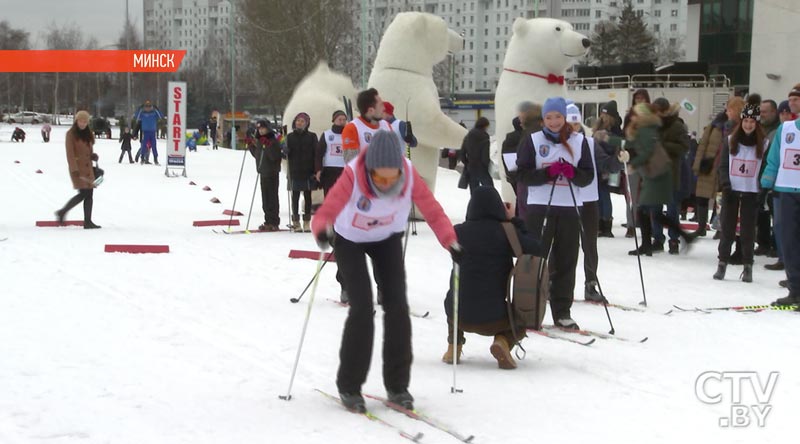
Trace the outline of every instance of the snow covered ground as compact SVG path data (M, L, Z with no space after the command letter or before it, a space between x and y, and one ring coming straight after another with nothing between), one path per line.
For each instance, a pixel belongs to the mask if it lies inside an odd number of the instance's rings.
M55 127L50 144L41 143L37 126L27 124L28 143L9 143L11 127L0 124L0 238L9 237L0 244L0 443L305 443L406 442L390 429L347 412L314 391L315 387L334 393L340 335L346 310L325 300L338 297L334 265L324 268L290 402L277 399L286 392L309 297L292 304L314 273L314 261L287 258L289 249L316 249L311 234L279 233L227 236L191 226L193 220L221 219L223 209L231 208L244 152L224 150L188 153L188 178L165 178L162 167L118 164L119 146L117 140L98 140L96 147L107 180L95 193L94 221L104 228L87 232L79 227L37 228L34 221L54 219L53 212L72 196L63 146L66 127ZM587 347L537 336L524 340L528 355L516 371L500 371L488 351L491 339L468 334L457 383L463 394L451 394L452 368L439 361L446 347L446 323L442 305L449 272L449 258L426 225L419 224L419 235L410 239L407 258L409 297L413 311L432 313L428 319L413 318L415 360L410 388L418 408L480 443L575 442L583 443L788 442L794 435L800 390L800 347L796 338L800 314L780 312L663 315L674 304L690 307L765 304L786 293L776 285L783 274L762 269L768 259L757 257L753 284L737 281L740 267L730 266L726 281L713 281L716 242L706 237L688 255L642 258L649 306L646 313L610 310L619 337L650 339L643 344L601 339ZM695 394L695 380L706 371L755 371L765 384L770 371L780 372L765 427L758 427L752 414L750 427L722 428L718 419L732 412L730 383L710 380L704 385L708 395L723 394L720 404L704 404ZM623 236L624 200L615 195L615 239L600 239L600 276L605 294L614 302L635 306L642 298L636 259L625 254L634 244ZM457 173L440 169L437 196L454 222L462 221L469 194L456 188ZM411 432L424 432L423 443L455 442L454 438L371 402L373 412ZM572 314L584 329L609 330L603 308L576 303ZM104 254L104 244L126 244L169 244L171 253L158 255ZM247 212L256 178L254 162L247 154L237 208ZM380 339L365 392L382 395ZM747 379L742 384L742 404L757 404ZM281 194L282 224L289 221L286 191ZM251 229L263 218L257 195ZM81 220L80 205L67 218ZM382 335L378 313L376 337Z

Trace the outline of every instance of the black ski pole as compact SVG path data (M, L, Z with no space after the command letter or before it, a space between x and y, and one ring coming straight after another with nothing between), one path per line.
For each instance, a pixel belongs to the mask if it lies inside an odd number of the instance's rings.
M258 173L256 179L252 196L246 224L245 229L246 232L249 231L249 223L251 218L253 205L254 205L254 201L256 193L260 180L260 173Z
M416 236L417 234L416 217L415 206L412 201L411 216L411 234ZM405 122L408 126L408 113L409 105L411 98L409 97L406 102L405 118ZM408 142L406 142L407 156L410 162L411 160L413 166L413 162L411 154L411 148ZM405 135L403 135L403 136L405 140Z
M314 283L322 269L328 262L330 257L330 253L324 253L324 259L322 264L317 270L317 271L302 292L299 297L295 298L290 298L290 302L294 303L298 303L303 297L311 285Z
M640 281L642 290L643 300L638 304L647 307L646 292L643 277L640 246L636 229L636 221L637 217L632 198L630 181L627 172L627 166L623 170L623 174L627 175L625 178L627 190L626 209L630 212L633 225L634 238L636 250L636 254L638 265L638 269L640 277Z
M567 178L571 196L573 201L574 206L578 219L580 231L580 237L581 241L585 246L585 231L584 229L580 211L578 207L573 188L573 184L571 179ZM598 286L598 290L601 296L603 303L604 308L610 325L610 329L609 334L614 335L615 333L615 329L612 322L608 308L607 301L604 295L600 281L599 277L596 277L596 281Z
M244 153L240 169L239 177L238 177L236 190L232 208L231 209L229 221L227 229L229 233L231 230L232 220L235 214L235 208L238 197L239 190L245 162L248 151L247 149L243 149Z

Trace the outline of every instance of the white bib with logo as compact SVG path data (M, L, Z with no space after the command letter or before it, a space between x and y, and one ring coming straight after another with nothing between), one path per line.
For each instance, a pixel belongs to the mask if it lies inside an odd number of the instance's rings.
M327 130L323 132L323 136L327 148L324 154L323 161L323 167L344 167L345 165L343 155L342 138L341 134L334 133L332 130Z
M794 121L783 122L780 132L781 133L780 144L780 163L775 183L775 186L790 188L800 188L800 134Z
M758 175L761 168L762 160L757 158L756 154L756 150L754 146L746 146L739 143L737 155L729 154L729 175L732 191L757 193L759 190ZM769 141L765 140L765 150ZM729 145L731 140L729 136Z
M379 129L374 129L370 127L360 118L357 118L352 121L357 128L359 140L359 152L363 151L368 147L375 132L381 129L388 131L392 131L391 126L384 120L379 121Z
M559 143L555 144L547 139L542 131L530 135L536 151L536 169L546 168L562 159L576 167L581 158L584 136L578 133L572 133L568 140L571 149L574 154L571 155L563 145ZM570 188L569 180L560 175L556 180L554 190L552 180L542 185L536 186L529 186L527 204L532 205L547 205L550 200L551 205L565 207L582 206L581 189L573 184ZM552 200L549 199L552 189Z
M354 184L350 199L336 219L334 225L335 231L349 241L359 243L376 242L384 240L393 234L406 231L408 218L412 206L413 170L410 161L406 159L406 171L410 173L403 178L408 182L405 186L406 192L390 198L367 197L359 187L359 175L365 172L357 170L357 159L350 162L349 166L354 170Z

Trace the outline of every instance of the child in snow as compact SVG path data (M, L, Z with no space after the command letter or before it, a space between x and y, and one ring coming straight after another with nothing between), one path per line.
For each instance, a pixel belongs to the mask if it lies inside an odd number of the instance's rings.
M132 147L131 143L132 135L129 127L126 127L120 135L119 140L121 144L121 153L119 158L118 163L121 163L126 153L127 153L129 159L129 163L134 163L131 153Z

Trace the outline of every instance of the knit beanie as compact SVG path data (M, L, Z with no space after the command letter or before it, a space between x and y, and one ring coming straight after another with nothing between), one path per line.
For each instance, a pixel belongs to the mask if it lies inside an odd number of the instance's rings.
M336 110L332 115L331 121L333 121L340 115L342 115L346 117L346 113L344 111L340 110Z
M394 107L390 102L386 101L383 102L384 106L384 111L385 113L393 116L394 114Z
M800 97L800 84L796 84L789 93L788 95L789 97L794 96Z
M778 113L791 112L791 110L789 106L788 100L784 100L779 104L778 109Z
M567 113L566 106L567 108L567 104L564 98L560 97L553 97L546 100L543 106L542 112L543 116L550 112L555 111L566 117Z
M740 115L740 119L751 118L758 122L760 122L760 105L755 105L747 104L743 109Z
M569 123L581 123L582 118L581 113L578 107L573 103L566 106L566 121Z
M379 168L402 168L403 164L403 156L399 137L394 132L383 130L379 130L373 134L365 155L365 165L368 170L373 170Z
M76 122L79 120L84 120L89 121L90 119L90 115L87 111L83 110L79 111L75 114L75 116L74 121Z

